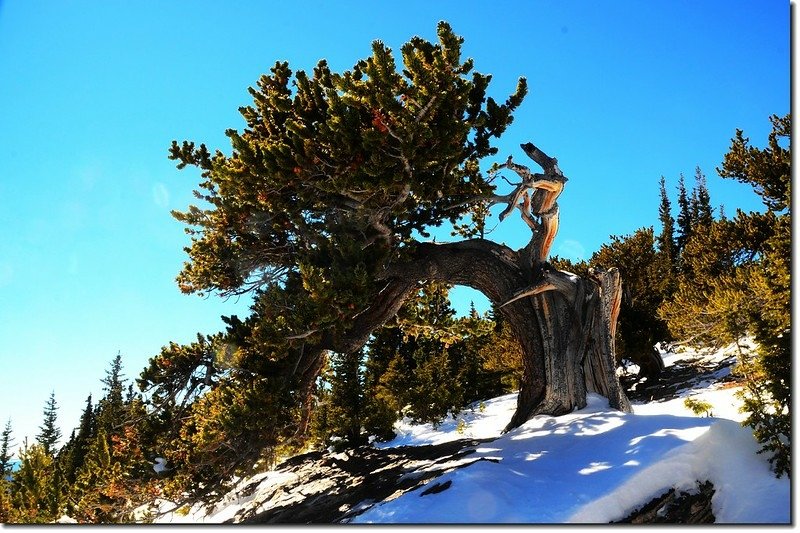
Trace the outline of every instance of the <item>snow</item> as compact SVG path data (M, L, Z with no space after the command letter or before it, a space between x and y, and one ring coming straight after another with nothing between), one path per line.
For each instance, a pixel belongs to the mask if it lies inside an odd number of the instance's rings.
M167 460L161 457L156 457L153 466L153 470L157 473L162 473L168 471L168 469L166 466Z
M455 419L449 418L437 427L430 423L420 424L414 424L410 419L405 418L395 424L396 438L386 443L374 442L373 446L377 448L386 448L402 446L416 446L442 443L467 438L496 438L511 418L516 408L516 393L502 396L483 402L479 402L463 412ZM458 430L459 421L463 421L463 428L460 433Z
M624 518L632 511L673 487L679 490L694 490L698 481L710 480L716 490L711 504L717 523L790 523L790 480L775 478L764 455L756 454L758 446L749 428L741 426L740 400L734 395L738 388L710 379L680 393L677 399L634 405L634 413L628 414L609 409L606 398L590 394L587 407L560 417L538 416L506 434L501 433L516 407L516 394L505 395L476 405L437 427L427 424L416 425L405 419L396 424L397 437L389 442L372 444L380 448L441 443L464 438L495 438L479 446L469 458L470 464L447 472L429 483L450 485L444 490L422 496L423 487L384 502L364 501L354 507L367 510L351 519L350 523L606 523ZM181 516L173 511L157 518L155 522L218 523L233 517L260 493L274 488L284 475L273 472L239 483L243 486L261 483L256 491L246 498L236 497L237 492L207 512L197 505ZM730 349L712 353L698 353L687 349L664 355L667 366L683 364L687 359L718 362L732 357ZM683 403L687 397L711 403L714 417L695 416Z
M156 501L152 506L144 506L138 509L138 513L143 517L149 513L153 518L152 523L159 524L173 524L222 523L233 518L239 513L250 509L250 502L261 501L261 496L274 490L275 486L295 476L291 474L269 471L240 481L220 502L209 509L200 504L196 504L190 507L183 506L175 509L176 505L170 501L162 499ZM253 491L243 490L255 485L258 487ZM246 496L240 496L244 493L250 493Z

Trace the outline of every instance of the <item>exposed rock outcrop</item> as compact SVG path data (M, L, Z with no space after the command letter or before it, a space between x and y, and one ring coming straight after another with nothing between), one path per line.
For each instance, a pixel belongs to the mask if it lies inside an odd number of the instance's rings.
M289 459L277 468L279 472L289 474L287 480L275 486L273 490L261 494L229 522L250 523L329 523L346 522L379 502L391 500L407 492L430 485L422 490L421 495L432 494L448 489L447 484L431 484L432 480L447 472L487 459L471 458L476 446L487 441L469 439L435 445L381 449L363 447L338 453L312 452ZM246 497L257 488L246 486L240 490L239 497Z

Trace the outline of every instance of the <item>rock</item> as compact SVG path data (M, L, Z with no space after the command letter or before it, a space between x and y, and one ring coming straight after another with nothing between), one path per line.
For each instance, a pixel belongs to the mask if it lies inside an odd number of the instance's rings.
M671 489L647 503L624 519L613 523L649 524L658 523L693 524L708 524L716 522L713 514L711 501L715 491L712 482L707 481L702 483L698 482L697 491L676 493L675 489Z
M339 454L313 452L289 459L277 467L276 471L292 475L286 477L287 481L262 495L256 495L246 508L228 522L239 523L297 523L314 524L347 522L376 503L391 500L407 492L422 488L446 472L472 464L480 459L464 460L482 443L492 439L466 439L435 445L377 449L370 447L363 447L348 451L346 460ZM420 494L431 494L445 490L450 486L450 481L442 484L433 484Z

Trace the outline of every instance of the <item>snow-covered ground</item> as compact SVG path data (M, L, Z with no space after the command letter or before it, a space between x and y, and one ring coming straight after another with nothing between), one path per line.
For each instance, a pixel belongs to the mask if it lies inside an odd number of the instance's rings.
M604 523L623 518L638 507L672 487L691 491L699 481L711 480L715 489L712 505L717 523L790 523L790 481L785 477L777 480L770 471L766 457L756 454L758 447L749 429L740 425L739 401L734 395L737 389L708 379L668 401L634 405L633 415L611 410L602 396L590 395L587 407L562 417L538 416L507 434L500 434L515 409L516 395L511 394L480 403L435 428L429 424L415 425L406 420L397 423L395 439L378 447L433 444L464 438L497 438L479 447L470 458L488 458L444 474L433 482L450 485L446 490L421 497L419 489L383 503L364 502L365 512L353 518L352 523ZM155 522L220 522L231 517L253 497L242 499L232 496L209 513L198 507L183 513L168 513L157 518ZM713 354L700 354L690 351L665 356L665 365L679 364L689 358L721 361L731 356L729 349ZM711 403L714 417L698 417L683 404L686 396ZM263 483L272 485L281 481L276 473L265 473Z

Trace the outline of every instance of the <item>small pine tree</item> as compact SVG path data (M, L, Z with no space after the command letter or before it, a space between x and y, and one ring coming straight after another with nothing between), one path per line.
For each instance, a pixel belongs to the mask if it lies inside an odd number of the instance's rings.
M748 334L758 345L754 358L741 358L736 371L745 377L744 400L745 424L751 426L763 453L768 453L776 475L791 474L791 316L790 312L791 280L791 150L782 144L790 139L791 117L771 117L773 127L766 149L752 147L739 129L718 173L721 177L734 179L751 185L767 207L767 213L737 211L735 218L702 223L711 213L703 176L698 170L694 209L696 222L681 252L682 270L678 288L673 298L663 303L660 312L675 336L686 342L713 347L735 341Z
M366 443L366 435L362 434L362 428L364 415L363 378L363 370L364 352L359 351L349 354L333 354L332 359L332 374L330 378L330 392L328 396L327 415L327 437L336 436L342 439L342 444L348 446L358 446Z
M109 436L119 432L124 418L124 402L123 393L125 385L125 380L122 374L122 359L119 351L112 361L109 370L106 371L106 377L101 380L105 394L98 404L98 408L97 423Z
M679 212L676 220L677 226L676 246L678 255L681 254L692 232L692 217L690 203L685 184L684 174L680 174L678 186L678 204Z
M86 406L82 414L77 432L65 447L67 451L64 455L63 463L66 478L70 485L74 483L76 479L77 473L83 465L90 444L96 433L96 413L92 403L92 397L90 394L86 401Z
M53 457L57 451L57 446L62 436L61 431L57 424L57 413L58 407L55 398L55 394L53 390L44 408L44 419L37 437L37 441L42 445L45 453Z
M0 478L4 479L11 473L12 467L12 462L13 454L12 449L14 444L12 437L12 428L11 419L9 419L6 424L3 431L0 435Z
M0 524L5 524L17 522L16 515L11 496L11 485L9 480L5 478L0 478Z
M152 465L145 459L142 434L148 430L142 423L147 413L141 396L129 388L124 396L125 381L122 375L121 355L117 354L103 380L105 394L93 409L91 396L89 396L70 450L64 457L65 474L71 487L69 513L81 522L102 523L115 523L127 520L132 507L147 500L153 476Z
M113 506L113 498L109 498L104 488L118 484L122 479L122 464L112 461L108 437L104 430L100 429L90 447L84 464L77 477L74 496L78 501L76 508L77 518L83 522L101 523L116 522Z
M51 453L46 452L45 446L39 443L29 446L26 440L20 453L20 468L14 475L11 484L11 497L16 516L16 521L23 523L46 523L51 522L57 518L52 512L51 496L54 458Z
M514 392L519 390L523 372L523 362L522 351L518 342L514 339L510 327L494 306L490 311L490 319L493 323L492 335L480 349L483 371L488 374L495 377L495 381L500 387L498 394Z
M14 510L12 506L11 494L12 464L11 460L13 456L12 449L13 445L11 420L9 418L0 437L0 524L9 523L16 521Z
M710 194L707 188L707 182L706 177L698 165L695 171L695 188L693 189L691 209L693 226L700 225L709 225L713 220L713 210L711 206Z
M660 192L659 219L661 223L661 231L657 239L658 250L671 269L674 269L677 259L676 247L674 235L674 227L675 221L671 213L671 204L667 194L664 175L660 177Z

